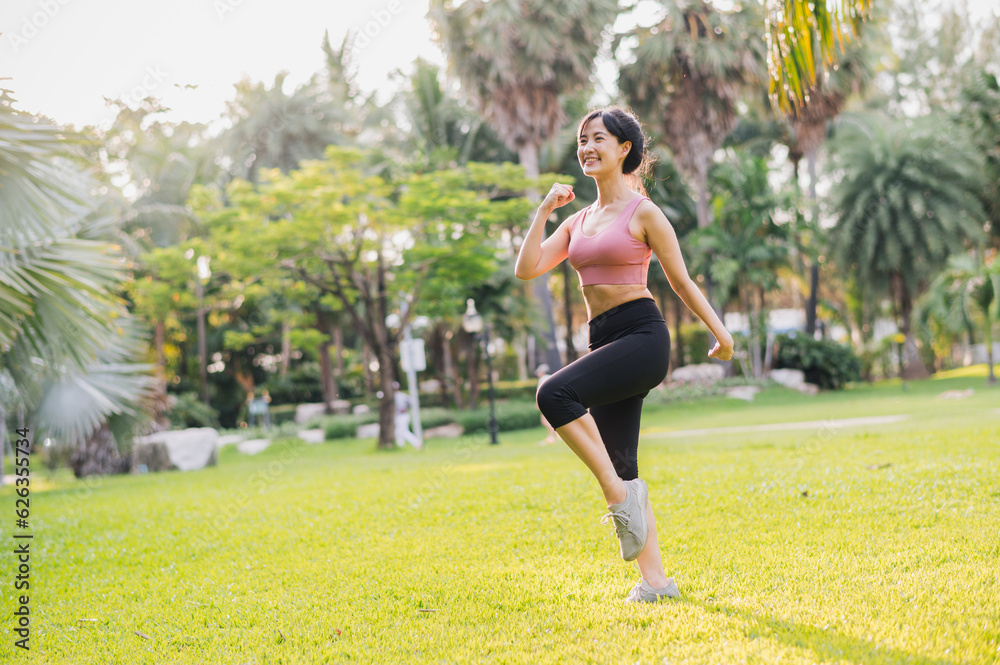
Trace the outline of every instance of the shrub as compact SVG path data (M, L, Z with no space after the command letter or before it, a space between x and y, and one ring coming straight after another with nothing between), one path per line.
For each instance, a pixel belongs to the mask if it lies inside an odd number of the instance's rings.
M196 392L185 392L176 396L176 400L173 406L165 414L173 428L204 427L219 427L218 412L213 408L203 403Z
M803 371L806 381L818 385L823 389L841 389L847 382L860 380L861 363L853 350L830 340L816 340L805 334L779 335L776 340L777 350L774 360L774 368L793 368Z
M272 414L274 406L288 404L309 403L322 402L322 389L319 362L305 362L290 369L284 377L273 375L259 388L267 390L271 398Z
M359 425L378 422L379 417L377 412L374 411L366 414L354 415L346 415L328 416L321 419L318 426L323 429L326 439L351 438L355 437Z
M536 427L541 427L540 414L534 402L519 401L515 402L501 402L496 404L496 417L498 431L511 431ZM460 411L453 412L454 421L462 425L466 433L470 433L478 431L489 431L489 406L484 406L474 410Z

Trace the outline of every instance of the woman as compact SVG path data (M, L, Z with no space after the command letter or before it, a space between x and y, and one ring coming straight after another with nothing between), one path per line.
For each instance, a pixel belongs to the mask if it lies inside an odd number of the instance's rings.
M631 111L615 106L590 112L578 128L578 158L584 174L595 179L599 196L592 205L565 220L549 238L543 240L545 223L552 211L574 200L572 186L556 183L542 201L520 249L514 272L525 281L541 276L567 258L578 273L589 316L590 353L551 375L537 390L537 406L561 438L596 476L610 511L601 521L612 518L625 561L637 560L642 577L626 598L626 602L656 602L662 598L679 596L675 582L664 573L646 484L638 478L637 451L642 399L667 376L670 343L668 329L646 285L650 255L655 252L674 291L718 340L708 356L728 361L733 355L733 338L687 272L673 228L658 207L645 197L639 174L648 164L641 125Z

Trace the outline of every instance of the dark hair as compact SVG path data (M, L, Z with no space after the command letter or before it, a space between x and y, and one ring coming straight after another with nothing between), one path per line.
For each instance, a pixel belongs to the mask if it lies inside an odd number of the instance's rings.
M638 119L630 109L616 105L594 109L584 117L578 128L577 139L581 138L586 125L593 119L600 117L609 133L616 137L620 143L631 141L631 148L622 165L622 171L630 188L638 190L646 196L646 191L641 179L648 174L651 166L651 160L646 151L647 140Z

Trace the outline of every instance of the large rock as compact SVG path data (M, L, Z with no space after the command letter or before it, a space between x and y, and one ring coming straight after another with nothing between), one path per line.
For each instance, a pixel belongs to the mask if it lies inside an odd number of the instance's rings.
M760 387L752 385L746 385L744 386L733 386L724 390L724 394L728 397L748 401L753 401L756 394L760 392Z
M462 436L464 429L462 425L455 423L451 423L428 429L423 432L425 439L436 438L456 438Z
M166 446L170 461L178 470L194 470L216 464L219 436L217 431L213 428L191 428L183 430L163 431L134 439L137 445L156 443L161 443Z
M356 433L356 438L362 439L369 438L379 439L380 427L379 423L371 423L358 426Z
M135 473L142 473L172 470L175 468L169 457L169 450L165 444L157 442L134 445L132 453L130 472Z
M322 444L325 440L325 433L323 429L317 429L302 430L298 431L297 436L308 444Z
M774 381L786 387L796 389L805 383L804 373L800 370L796 369L775 369L770 371L770 378Z
M726 371L722 365L710 363L703 363L701 364L688 365L674 369L671 375L672 382L683 384L696 384L711 385L723 379Z
M322 403L307 403L297 405L296 410L296 414L294 419L296 424L305 424L315 418L325 414L325 405ZM351 405L349 401L345 400L334 400L330 402L331 412L336 415L345 415L350 413Z
M271 442L269 439L250 439L237 444L237 448L242 454L253 455L258 454L270 446Z

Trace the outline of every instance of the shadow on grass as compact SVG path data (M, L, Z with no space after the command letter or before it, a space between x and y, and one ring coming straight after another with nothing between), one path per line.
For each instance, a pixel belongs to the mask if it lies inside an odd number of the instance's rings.
M905 663L915 665L957 665L956 661L933 658L902 650L877 646L872 642L843 634L833 630L825 630L811 625L792 622L700 600L688 599L689 603L712 613L721 614L747 623L744 629L748 639L765 638L772 639L789 646L812 650L819 661L870 663L880 662L889 663Z

